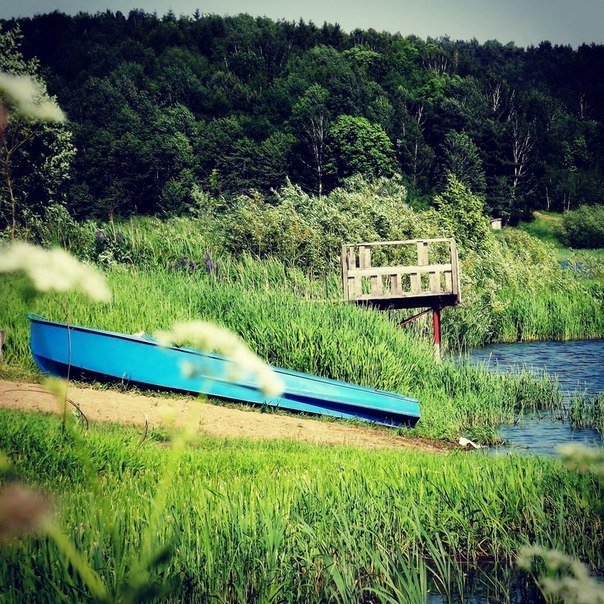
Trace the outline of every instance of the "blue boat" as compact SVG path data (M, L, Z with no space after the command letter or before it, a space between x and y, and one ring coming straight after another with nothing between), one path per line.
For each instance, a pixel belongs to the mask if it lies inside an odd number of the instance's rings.
M398 394L369 388L280 368L272 368L284 383L284 393L278 397L268 397L261 392L253 375L234 380L230 374L230 362L228 358L214 353L205 353L186 347L164 347L148 336L128 335L49 321L35 314L28 314L31 325L31 352L38 366L43 373L59 376L104 381L118 381L142 387L208 395L225 399L305 413L372 422L389 426L414 426L420 418L419 401ZM184 375L182 369L185 364L196 368L192 377Z

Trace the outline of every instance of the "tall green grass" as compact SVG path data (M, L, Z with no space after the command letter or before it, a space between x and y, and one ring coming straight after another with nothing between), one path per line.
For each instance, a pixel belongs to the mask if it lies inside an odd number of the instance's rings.
M12 303L0 308L0 324L7 327L6 362L10 365L33 369L28 340L27 311L34 311L50 319L126 333L152 332L170 326L175 320L204 319L226 326L240 335L256 353L273 365L415 396L421 401L422 419L415 432L419 435L440 438L457 438L461 433L488 443L495 438L495 425L513 421L522 410L555 407L560 401L556 383L546 379L537 380L528 373L506 376L450 359L436 364L432 345L397 327L386 315L345 304L316 299L312 288L302 283L297 294L290 291L290 280L277 272L246 271L229 279L198 273L191 274L117 266L107 272L108 282L114 293L114 301L107 305L92 305L79 295L37 297L24 301L20 289L25 285L20 278L7 278L0 282L0 296Z
M465 349L495 342L602 337L604 333L604 286L602 262L595 252L565 255L565 270L561 269L558 257L567 248L553 247L555 219L539 218L519 229L505 229L496 236L490 233L485 241L486 251L465 250L461 259L462 305L444 313L444 343L451 349ZM221 279L247 287L269 284L281 289L287 289L299 296L341 301L342 295L337 257L322 258L315 264L309 260L301 265L290 240L275 248L277 256L255 260L247 254L231 257L227 243L230 222L225 218L207 216L202 218L170 218L165 220L149 217L139 217L117 223L97 224L92 222L61 224L54 228L49 220L42 238L45 243L65 246L79 257L110 268L120 265L163 271L167 269L205 271L205 259L218 264ZM426 228L437 228L436 215L429 219L410 212L408 219L413 227L411 236L426 236ZM426 319L407 328L427 339L430 335L430 321ZM398 312L397 320L410 316L411 312ZM276 236L288 238L279 232ZM292 248L291 254L283 251Z
M446 596L468 596L466 574L487 563L510 567L521 544L537 543L557 548L587 561L594 568L601 568L602 558L598 487L593 479L564 470L557 461L518 457L495 458L457 453L448 456L405 452L367 451L341 447L316 447L288 442L251 442L200 437L181 457L170 476L165 503L154 508L154 495L166 471L171 442L156 442L153 435L140 447L140 434L133 429L107 426L63 433L59 419L1 411L0 416L0 449L7 453L17 478L53 492L57 513L78 550L83 553L113 594L138 575L138 557L149 534L153 551L171 550L151 570L147 579L171 590L173 601L280 602L370 601L381 602L422 602L437 589ZM50 539L40 538L6 550L0 558L0 592L4 601L89 601L90 593ZM505 586L491 595L494 600L505 596Z

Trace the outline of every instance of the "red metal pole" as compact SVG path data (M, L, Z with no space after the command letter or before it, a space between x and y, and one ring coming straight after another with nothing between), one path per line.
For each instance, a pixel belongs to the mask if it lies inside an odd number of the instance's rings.
M433 307L433 325L434 343L436 351L437 356L440 357L441 351L441 307Z

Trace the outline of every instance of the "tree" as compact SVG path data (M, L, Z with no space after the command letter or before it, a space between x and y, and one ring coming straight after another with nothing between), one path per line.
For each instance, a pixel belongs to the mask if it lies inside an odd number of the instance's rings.
M344 178L352 175L359 174L369 179L384 176L392 176L395 172L394 150L392 143L383 128L377 124L371 123L366 118L347 115L340 115L329 128L331 160L335 172L339 178Z
M434 202L446 229L450 235L456 238L461 248L466 249L479 250L483 249L491 237L490 224L484 213L484 204L481 198L473 194L468 187L461 182L453 175L449 174L447 178L447 185L442 194L436 196Z
M2 175L0 183L0 230L9 229L10 238L15 239L18 223L25 221L27 214L41 214L47 205L54 203L65 204L65 185L69 177L70 166L75 150L71 141L71 133L62 124L66 119L53 97L49 96L44 82L38 74L38 62L25 60L19 50L21 35L18 29L5 31L0 30L0 168Z
M453 174L458 180L469 188L474 194L483 194L486 187L486 181L479 150L467 133L463 132L459 133L451 130L445 137L445 140L442 146L443 154L443 174Z
M305 147L305 152L302 156L301 161L312 172L314 183L314 189L320 198L323 192L324 178L326 168L325 161L325 152L327 135L329 123L329 112L327 108L327 101L329 93L326 89L317 84L313 84L307 90L303 96L294 106L292 120L298 131Z

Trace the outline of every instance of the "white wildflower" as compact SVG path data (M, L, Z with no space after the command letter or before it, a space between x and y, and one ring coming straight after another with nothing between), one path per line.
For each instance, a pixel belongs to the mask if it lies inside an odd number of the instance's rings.
M259 387L266 396L273 397L279 396L283 391L283 385L272 369L250 350L239 337L227 329L202 321L179 322L173 325L171 330L157 333L156 338L161 345L168 346L175 344L189 344L198 349L208 352L216 352L229 358L232 363L232 370L231 377L234 378L251 373L255 375L258 382ZM190 376L190 366L184 368Z
M22 271L29 277L38 291L44 292L53 291L64 292L72 290L79 290L95 301L103 302L111 300L111 293L102 275L95 269L79 262L64 250L56 248L48 250L23 242L17 241L0 248L0 273L8 273Z
M601 448L595 447L589 447L579 444L566 444L556 448L566 466L581 472L591 473L604 478L604 452Z
M604 604L604 584L591 576L587 567L579 561L557 550L551 550L538 546L527 546L520 549L517 566L531 572L535 559L542 559L548 572L553 573L554 576L541 577L540 584L545 595L557 601L572 602L579 604Z
M64 122L66 118L63 112L54 100L48 97L42 84L29 76L21 76L0 72L0 95L12 108L15 112L25 117L39 121Z

